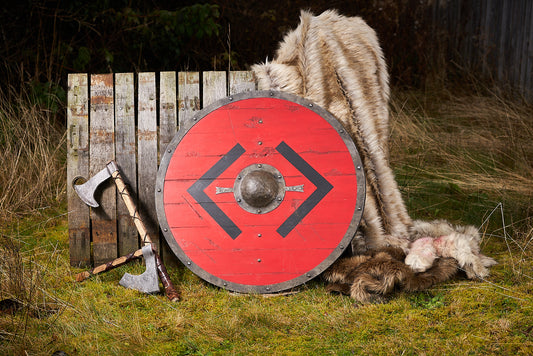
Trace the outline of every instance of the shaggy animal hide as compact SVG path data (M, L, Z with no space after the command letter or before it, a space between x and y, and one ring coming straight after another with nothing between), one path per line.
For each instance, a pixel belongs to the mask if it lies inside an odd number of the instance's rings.
M357 250L373 249L389 245L398 246L406 249L409 242L408 231L412 223L403 201L388 160L389 115L388 110L389 89L387 68L375 33L360 17L344 17L333 11L327 11L318 16L303 11L300 18L302 22L295 30L287 34L280 46L273 61L252 67L258 83L258 88L262 90L279 90L291 93L313 101L333 114L350 133L362 158L366 179L366 196L365 207L359 231L354 241L362 242L355 246Z
M330 267L323 275L329 283L328 291L345 294L362 303L379 302L395 290L420 291L429 288L435 284L446 280L454 276L457 271L457 262L452 258L440 258L435 260L431 268L421 273L416 273L404 263L405 254L401 248L391 247L376 250L369 254L355 256L339 260Z
M405 259L405 263L417 272L421 272L425 271L432 266L435 260L440 257L450 257L455 259L458 263L460 268L466 272L468 278L486 278L489 274L488 267L498 264L495 260L480 253L480 248L479 246L480 238L478 230L472 226L454 226L447 222L442 220L438 220L431 222L426 222L416 220L411 230L411 235L416 239L410 244L408 253Z
M420 235L425 229L429 229L435 223L418 224L414 229L388 160L389 130L388 102L389 98L388 71L375 33L360 17L345 17L334 11L327 11L318 16L302 11L298 28L286 35L279 48L273 61L252 66L259 89L284 91L303 97L316 103L332 113L347 129L356 145L362 160L366 179L365 207L359 229L352 243L352 249L356 255L388 246L399 247L404 253L408 251L410 241L418 237L450 235L445 233L434 235L428 232ZM429 259L434 263L424 262L424 273L416 275L400 259L384 256L355 256L350 266L360 265L375 272L364 272L365 278L357 278L354 274L344 273L345 279L332 279L339 287L350 288L352 296L359 300L366 300L372 293L387 294L396 284L404 285L406 289L411 290L445 279L453 271L451 259ZM479 255L479 239L474 238L465 244L456 242L454 254L441 252L441 256L457 258L462 267L480 276L486 274L482 268L473 264L472 255ZM492 263L489 258L480 257L485 268ZM470 228L461 233L456 227L455 232L471 236ZM470 261L460 253L463 245ZM435 229L443 228L436 224Z

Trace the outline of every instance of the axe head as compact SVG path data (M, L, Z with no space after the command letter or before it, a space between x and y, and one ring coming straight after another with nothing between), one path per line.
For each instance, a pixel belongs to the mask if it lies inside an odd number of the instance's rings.
M145 272L140 275L133 275L126 273L119 282L119 284L127 288L134 289L144 293L150 294L159 292L159 282L157 269L155 256L151 245L149 244L142 248L143 255L145 262L146 268Z
M95 199L95 194L96 190L100 184L110 178L113 172L115 172L118 168L114 161L110 161L106 166L106 167L92 177L83 184L76 184L77 181L83 178L79 176L74 178L72 182L73 188L75 190L82 201L89 206L95 208L99 206L98 202Z

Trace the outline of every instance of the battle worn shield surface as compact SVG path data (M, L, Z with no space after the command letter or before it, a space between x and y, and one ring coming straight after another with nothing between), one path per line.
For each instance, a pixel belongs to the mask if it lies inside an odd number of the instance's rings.
M353 142L340 123L329 112L304 99L281 92L258 91L240 94L220 100L200 111L184 123L164 153L157 178L155 195L158 218L163 233L172 250L183 263L201 278L216 285L233 291L250 293L272 293L295 287L317 276L333 263L349 245L356 231L363 211L365 191L364 176L359 155Z

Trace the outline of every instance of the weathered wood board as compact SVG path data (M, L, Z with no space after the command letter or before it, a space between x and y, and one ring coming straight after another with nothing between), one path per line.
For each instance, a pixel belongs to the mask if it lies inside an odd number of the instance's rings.
M90 90L91 100L90 112L89 159L89 177L93 176L105 167L108 161L114 159L114 91L113 74L90 75ZM91 209L92 244L95 264L101 264L117 257L116 198L116 191L114 183L110 180L105 182L96 196L96 200L100 203L100 207Z
M70 185L74 178L78 176L83 176L87 177L89 173L89 151L88 128L88 78L87 74L69 74L68 79L67 136L67 180L68 184L67 195L69 214L68 224L69 230L69 243L70 261L73 266L87 266L91 264L90 223L89 207L82 202Z
M120 168L122 177L128 187L129 192L135 200L137 193L136 139L135 124L135 96L134 77L133 73L119 73L115 75L115 98L116 102L115 109L115 157L117 164ZM121 196L119 191L117 197L118 245L118 254L122 256L136 250L139 246L138 233Z
M158 147L157 140L158 136L157 121L157 113L156 82L155 73L138 73L138 132L137 136L138 144L138 180L139 202L138 208L153 242L158 250L160 249L159 240L159 231L156 217L154 197L155 182L158 165Z
M202 105L207 105L227 95L228 87L230 94L256 89L252 72L163 72L162 73L123 73L94 75L82 74L70 74L68 78L67 135L67 161L70 261L73 266L84 266L103 263L137 249L140 243L137 231L112 180L107 181L97 193L96 198L101 207L90 210L77 196L70 184L75 176L81 176L87 179L104 168L109 160L115 159L134 199L137 199L140 212L153 239L161 251L166 263L177 260L160 237L154 202L154 189L158 165L165 148L174 136L180 123L200 110Z

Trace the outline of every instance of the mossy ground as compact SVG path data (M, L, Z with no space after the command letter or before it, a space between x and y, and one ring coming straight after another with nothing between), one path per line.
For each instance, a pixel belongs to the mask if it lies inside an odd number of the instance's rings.
M1 250L3 257L0 299L15 298L21 305L15 310L0 312L0 354L45 355L61 350L70 355L174 355L269 354L280 355L369 354L406 355L531 354L533 350L533 271L532 168L530 139L525 137L533 130L531 107L513 106L494 97L444 98L431 105L421 104L426 98L421 93L398 93L393 101L391 161L410 212L415 218L429 219L444 218L454 222L479 226L483 235L482 251L499 262L486 281L470 281L461 276L421 293L395 293L383 304L358 305L349 297L326 293L324 282L316 279L300 287L298 293L278 296L238 295L217 288L201 280L183 267L169 268L172 279L182 292L183 300L172 304L163 295L148 296L119 286L118 281L124 272L138 274L144 269L141 263L132 263L78 284L74 277L80 270L69 266L66 206L62 205L4 225Z

